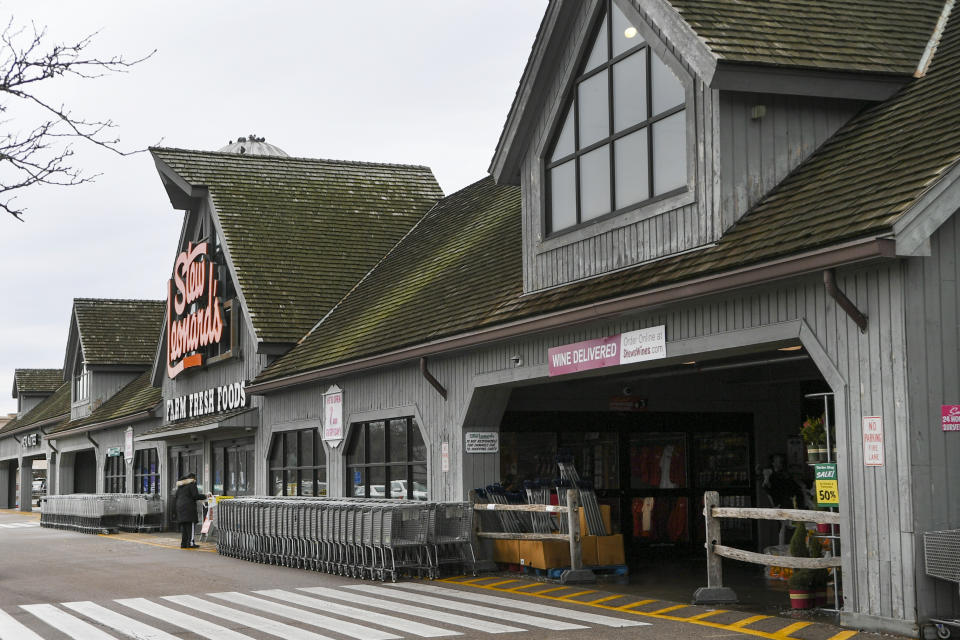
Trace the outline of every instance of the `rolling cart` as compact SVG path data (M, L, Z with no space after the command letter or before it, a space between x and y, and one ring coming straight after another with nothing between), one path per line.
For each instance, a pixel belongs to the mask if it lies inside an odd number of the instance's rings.
M925 564L925 571L928 576L960 584L960 529L924 532ZM935 626L938 638L945 640L952 637L954 630L960 630L960 619L937 619L931 618L930 622Z

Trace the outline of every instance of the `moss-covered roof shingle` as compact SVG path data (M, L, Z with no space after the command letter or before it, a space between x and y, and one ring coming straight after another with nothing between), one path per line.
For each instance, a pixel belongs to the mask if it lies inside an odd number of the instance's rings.
M841 71L862 71L910 75L915 71L944 6L943 0L742 0L668 0L718 58L732 62Z
M953 15L927 76L914 80L894 97L857 115L711 247L537 293L522 295L520 191L484 180L444 199L301 343L265 370L256 382L264 382L513 321L719 273L856 239L890 233L893 224L960 160L960 14Z
M444 195L428 167L220 153L157 148L152 150L156 159L194 187L207 187L218 216L226 244L259 341L294 344Z
M43 369L15 369L13 393L14 397L24 393L33 393L40 394L53 392L62 385L64 381L62 369L45 368Z
M0 428L0 435L17 431L58 418L64 421L69 420L71 396L71 386L69 382L63 382L51 396L47 398L20 418L13 420Z
M148 370L124 387L88 416L84 418L67 422L51 429L47 433L59 433L69 431L75 428L97 424L134 415L154 409L162 400L162 388L151 386L151 378L152 370Z
M84 361L89 365L152 365L156 356L158 340L161 334L165 305L165 301L79 298L74 300L74 309Z

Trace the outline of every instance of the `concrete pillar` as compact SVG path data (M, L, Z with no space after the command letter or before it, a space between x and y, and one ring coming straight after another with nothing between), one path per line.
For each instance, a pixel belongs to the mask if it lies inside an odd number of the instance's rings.
M61 453L57 458L57 484L58 494L62 495L71 494L74 492L73 478L74 479L73 467L75 455L74 453Z
M19 497L20 511L25 512L32 512L32 459L26 458L21 460L19 475Z
M9 509L13 507L13 505L10 500L11 489L10 486L11 475L10 471L13 463L9 462L0 462L0 508Z
M46 453L47 467L47 474L46 487L47 495L57 495L57 461L58 455L54 452L51 451Z

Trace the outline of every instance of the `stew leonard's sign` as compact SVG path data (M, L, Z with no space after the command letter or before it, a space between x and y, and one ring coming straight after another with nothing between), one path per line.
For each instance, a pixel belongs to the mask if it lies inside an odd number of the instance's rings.
M581 371L666 358L665 327L661 325L598 339L550 348L548 355L550 376L562 375Z
M196 352L199 348L221 342L224 326L223 313L217 293L218 283L214 276L215 263L207 256L208 242L196 244L189 243L186 251L180 253L176 260L172 279L168 283L167 322L167 374L172 379L186 369L203 365L203 356ZM188 311L195 302L196 308Z

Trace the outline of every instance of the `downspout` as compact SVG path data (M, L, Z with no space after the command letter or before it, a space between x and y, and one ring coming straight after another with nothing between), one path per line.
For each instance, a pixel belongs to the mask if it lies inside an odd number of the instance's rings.
M86 435L89 441L94 445L95 449L99 452L99 444L94 440L90 434L90 432L87 432Z
M827 293L846 313L857 325L862 333L866 333L867 323L867 316L863 314L845 294L837 288L835 280L835 274L833 269L826 269L823 274L824 285Z
M46 441L48 447L52 450L54 454L59 454L59 450L55 448L53 444L52 445L53 440L48 439L45 437L49 434L45 429L41 427L40 431L43 436L45 436L44 440Z
M447 398L447 391L435 377L428 371L427 364L427 357L423 355L420 359L420 369L423 376L437 391L443 398L445 401Z

